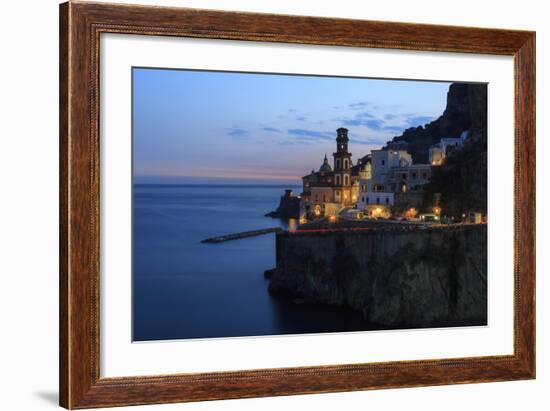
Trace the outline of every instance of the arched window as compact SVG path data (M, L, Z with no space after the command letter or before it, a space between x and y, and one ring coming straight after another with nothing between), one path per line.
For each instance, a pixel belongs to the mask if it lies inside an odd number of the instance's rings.
M346 175L344 175L344 185L349 185L349 177L346 173Z
M348 159L344 159L343 163L344 165L344 169L348 169Z
M335 164L335 169L338 170L340 169L340 159L337 158Z
M335 183L336 185L340 185L340 176L338 173L335 177Z

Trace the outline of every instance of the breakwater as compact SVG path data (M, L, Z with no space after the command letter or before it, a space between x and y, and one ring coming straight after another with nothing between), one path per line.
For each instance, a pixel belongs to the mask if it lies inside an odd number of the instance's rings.
M465 325L483 325L487 323L487 228L485 224L469 225L422 227L404 230L387 228L360 231L345 229L324 230L285 232L276 235L276 268L269 273L271 278L269 289L272 294L283 297L298 298L307 302L349 307L359 311L367 321L381 328L408 328Z
M238 233L228 234L220 236L212 237L202 240L201 243L219 243L229 241L236 240L244 238L257 236L270 233L275 233L283 231L280 227L273 227L275 228L270 228L255 230L247 231Z

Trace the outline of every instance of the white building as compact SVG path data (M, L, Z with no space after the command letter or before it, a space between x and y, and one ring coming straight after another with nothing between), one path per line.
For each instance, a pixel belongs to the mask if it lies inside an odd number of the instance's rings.
M411 164L404 167L396 167L392 169L393 175L391 181L395 192L405 193L411 191L415 191L420 187L430 182L431 178L431 164Z
M359 185L359 196L357 206L358 209L369 211L369 215L375 214L379 215L382 211L387 212L390 207L394 205L394 198L395 186L393 182L393 169L400 167L406 167L412 164L412 159L409 153L403 150L379 149L381 150L372 150L370 162L367 162L363 170L360 174Z
M429 152L429 163L432 165L441 165L444 161L447 156L454 150L459 149L463 147L464 143L468 137L468 131L463 131L459 138L441 138L440 142L430 147Z
M378 186L376 191L387 191L385 186L391 178L393 167L404 167L412 164L412 157L407 151L401 150L396 150L380 149L378 150L372 150L371 153L372 179L374 184ZM379 187L380 185L385 187Z
M395 206L399 196L399 202L412 200L413 191L416 199L420 194L421 186L430 182L431 176L431 164L413 164L412 157L407 151L386 148L378 150L372 150L370 162L367 162L360 174L359 185L359 196L357 204L357 209L366 211L370 217L380 217L389 216L391 207Z
M388 206L394 206L394 192L366 192L361 194L358 204L358 209L366 209L370 206L375 206L379 205Z

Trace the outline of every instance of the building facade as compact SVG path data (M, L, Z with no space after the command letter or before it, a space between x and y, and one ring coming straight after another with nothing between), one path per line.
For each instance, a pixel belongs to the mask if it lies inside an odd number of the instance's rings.
M411 155L406 150L397 150L387 147L382 149L371 151L371 162L368 168L369 172L362 176L359 182L360 191L357 208L366 212L369 217L389 217L393 208L403 209L413 206L418 206L422 201L422 186L430 182L431 174L431 164L413 164Z
M459 138L443 138L437 143L433 145L429 148L429 164L436 166L443 164L445 159L453 150L457 150L463 147L464 144L468 137L468 131L463 131Z
M359 192L359 171L358 167L354 167L352 160L352 154L348 150L349 137L348 136L348 130L344 128L338 128L336 138L336 150L333 154L333 166L330 165L326 155L318 171L312 170L312 172L302 178L303 186L303 190L301 194L301 215L307 217L312 218L338 214L339 211L346 207L352 207L356 204Z
M468 136L468 132L463 132L459 138L443 138L429 149L430 164L414 164L411 156L404 144L389 145L381 149L373 150L367 155L358 159L354 166L352 159L352 154L348 149L349 138L347 128L338 128L336 136L336 150L333 154L332 167L326 155L320 167L302 178L303 188L300 198L300 217L313 218L336 215L347 209L354 208L372 218L381 217L387 218L393 214L403 215L422 206L424 199L424 186L431 181L433 167L441 164L452 151L462 148Z

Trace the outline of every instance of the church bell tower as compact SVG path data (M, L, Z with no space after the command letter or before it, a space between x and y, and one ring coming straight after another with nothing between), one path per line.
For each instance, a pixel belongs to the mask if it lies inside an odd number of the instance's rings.
M348 152L348 144L349 140L348 135L348 129L344 128L339 128L337 131L336 144L338 149L333 153L334 161L334 175L335 197L335 201L345 204L351 202L351 171L352 163L351 158L352 154Z

